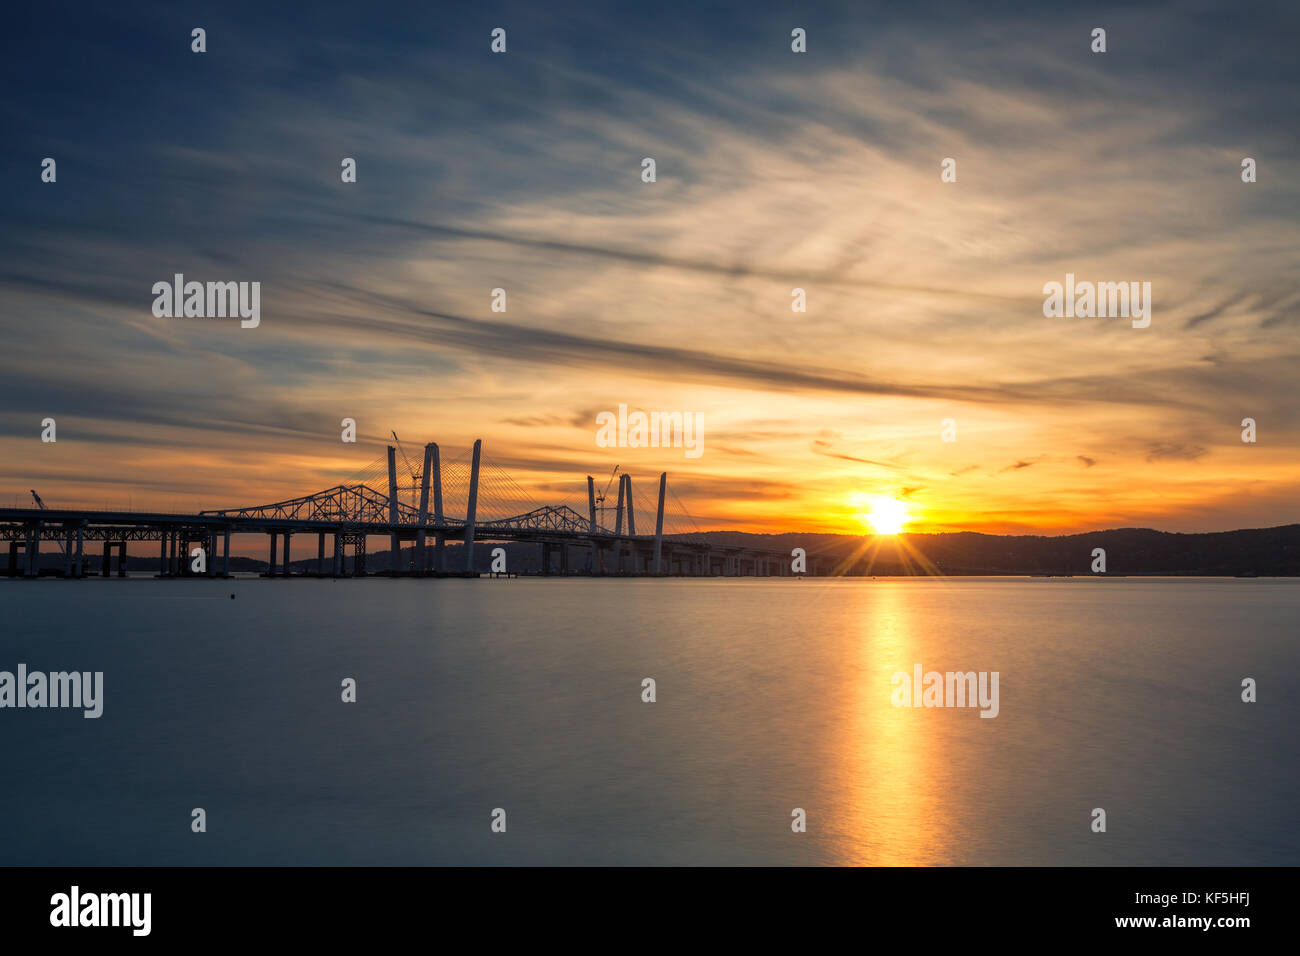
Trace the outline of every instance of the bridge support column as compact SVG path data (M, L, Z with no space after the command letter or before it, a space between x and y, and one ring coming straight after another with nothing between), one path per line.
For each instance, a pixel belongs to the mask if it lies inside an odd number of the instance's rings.
M627 491L626 497L628 534L632 537L636 536L635 526L634 509L633 505L631 475L624 474Z
M284 535L283 571L283 575L287 577L290 575L290 546L291 532L285 531Z
M72 576L73 543L73 533L71 529L65 528L64 535L64 577L68 578Z
M476 513L481 451L481 438L474 442L464 539L465 555L465 572L472 572L474 568L474 558L473 547Z
M432 453L430 458L426 449L426 456L430 462L430 468L432 472L434 499L434 523L436 528L442 529L444 525L442 486L440 467L440 453L436 443L431 443ZM444 551L445 537L440 529L435 534L435 570L440 573L445 572L445 556Z
M84 568L84 528L78 527L76 533L76 537L74 567L74 574L78 579L83 576Z
M27 559L27 576L35 577L39 576L41 530L40 525L36 524L29 531L30 544L26 555Z
M206 551L206 575L210 578L216 576L216 558L217 552L216 531L209 531L207 535L205 543Z
M324 559L325 537L325 532L318 532L318 553L316 571L318 576L324 576Z
M277 565L277 556L278 534L276 531L271 531L269 545L268 576L275 576Z
M660 475L653 558L653 572L656 576L662 573L661 564L663 525L666 485L666 472Z
M389 491L389 525L396 525L398 521L398 502L395 457L396 449L392 446L387 446L387 456ZM396 575L401 573L401 556L400 539L398 533L391 533L390 538L390 565L392 573Z
M631 476L625 473L624 477L626 485L627 529L629 537L629 548L631 563L631 574L636 575L640 574L640 563L636 539L635 522Z
M428 570L428 557L426 549L426 528L428 521L428 510L431 474L437 459L437 447L435 443L426 444L421 478L418 517L418 528L413 559L414 572L423 576Z
M343 541L340 531L336 529L333 534L333 549L331 566L332 576L336 578L340 576L342 571L344 562Z
M165 532L159 538L160 550L158 576L163 577L168 576L169 570L167 560L167 536Z
M587 478L589 513L589 533L591 537L591 566L590 570L592 574L603 574L603 559L601 551L595 537L598 532L597 516L594 487L594 479L590 474Z
M619 477L615 532L616 537L612 544L613 574L622 574L625 570L623 557L624 549L623 528L625 513L625 492L627 475L622 473Z

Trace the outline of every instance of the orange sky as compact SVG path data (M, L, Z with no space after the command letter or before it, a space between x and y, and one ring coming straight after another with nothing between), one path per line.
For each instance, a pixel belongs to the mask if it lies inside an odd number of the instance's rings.
M520 49L515 73L444 85L438 98L400 72L332 77L328 89L279 87L251 60L223 82L261 84L239 108L205 102L211 139L151 142L129 152L69 145L80 186L33 193L4 273L0 491L20 507L33 487L51 504L190 510L265 503L329 486L380 457L391 428L411 447L436 439L452 458L483 437L486 453L541 503L585 502L584 479L622 465L647 492L660 469L702 529L863 531L855 496L893 496L909 503L912 531L1065 532L1128 526L1205 532L1300 522L1300 416L1296 416L1297 180L1278 165L1274 126L1235 122L1249 90L1186 88L1044 39L1009 32L992 62L954 36L892 35L890 66L860 52L791 64L776 53L727 62L688 43L675 54L673 81L659 84ZM194 279L261 281L261 324L153 317L151 285L179 271ZM1151 282L1152 324L1135 330L1127 319L1044 317L1043 286L1070 273L1087 280ZM619 408L700 414L704 450L598 447L597 414ZM335 153L360 155L358 183L341 185ZM1243 184L1238 166L1248 151L1262 158L1259 182ZM358 420L360 444L339 442L343 417ZM40 442L43 418L57 419L58 443ZM657 182L641 182L641 159L657 159ZM956 158L957 182L940 181L943 158ZM1245 417L1257 421L1258 442L1240 441ZM792 312L792 289L805 290L808 311ZM506 311L491 310L495 288L507 290ZM503 112L482 119L485 97Z

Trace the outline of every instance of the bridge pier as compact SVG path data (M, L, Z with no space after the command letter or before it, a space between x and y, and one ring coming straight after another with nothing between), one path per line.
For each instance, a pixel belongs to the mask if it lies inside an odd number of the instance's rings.
M353 536L353 577L363 577L366 572L366 555L368 536L363 531Z
M111 562L113 550L117 550L119 555L118 577L126 577L127 544L124 540L116 542L107 540L103 543L101 576L106 577L111 576Z
M39 523L29 526L27 533L29 544L25 556L27 560L26 577L39 577L40 540L41 536Z
M83 576L84 568L84 556L83 552L84 538L84 528L79 526L76 531L76 538L74 568L75 577L79 579Z

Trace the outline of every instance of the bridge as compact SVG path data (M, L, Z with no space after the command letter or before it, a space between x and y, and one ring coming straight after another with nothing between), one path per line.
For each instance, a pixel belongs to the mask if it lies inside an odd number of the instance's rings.
M425 444L422 467L416 469L402 451L405 473L399 473L396 447L388 446L386 456L344 482L318 492L268 504L184 514L49 508L37 498L38 508L0 508L0 540L9 542L9 577L87 577L86 543L102 544L101 574L109 577L116 554L118 577L126 576L128 545L137 542L157 542L159 577L230 576L232 535L268 536L267 576L362 576L479 577L484 566L510 575L526 568L499 566L507 544L528 544L540 557L536 573L680 576L790 575L790 555L778 551L710 544L668 486L666 472L659 475L652 497L647 498L626 472L618 476L617 504L607 504L608 488L598 495L593 476L587 476L585 502L538 505L502 468L483 458L481 439L462 457L442 462L438 443ZM315 536L316 559L291 570L292 539ZM371 536L387 537L389 546L384 567L367 570L367 542ZM53 540L62 558L62 567L42 567L41 548ZM202 571L194 570L194 549L202 551Z

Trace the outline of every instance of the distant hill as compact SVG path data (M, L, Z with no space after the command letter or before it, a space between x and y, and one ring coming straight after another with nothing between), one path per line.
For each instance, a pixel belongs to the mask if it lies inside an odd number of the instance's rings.
M1093 548L1105 549L1108 575L1300 576L1300 523L1272 528L1196 534L1167 533L1148 529L1119 529L1064 536L998 535L964 532L877 537L811 533L758 534L732 531L714 531L688 537L692 540L703 538L716 546L767 549L787 554L799 546L818 559L821 573L853 575L943 574L956 575L1092 574ZM541 567L537 545L509 543L476 546L476 570L488 571L491 547L505 547L510 571L535 574ZM459 543L447 543L447 568L460 569L463 559ZM587 549L573 547L569 567L580 572L586 568ZM367 559L370 569L388 568L389 551L371 553ZM315 565L310 560L293 563L304 570ZM409 562L409 548L402 551Z
M724 531L705 533L713 544L774 549L787 553L797 546L822 557L822 564L844 565L837 573L852 574L1075 574L1090 575L1094 548L1104 548L1108 575L1300 576L1300 523L1271 528L1188 534L1163 532L1150 529L1118 529L1063 536L999 535L964 532L879 537L808 533L760 534Z
M758 534L733 531L716 531L690 536L691 541L703 538L718 547L743 547L773 550L788 555L795 548L804 548L823 574L860 575L944 574L949 575L1091 575L1094 548L1105 549L1108 575L1300 576L1300 523L1272 528L1189 534L1162 532L1150 529L1118 529L1063 536L995 535L967 532L874 537L815 533ZM540 548L534 544L479 542L475 556L476 571L489 571L491 548L505 547L508 567L515 573L537 573L540 569ZM130 555L128 568L139 573L158 569L157 555ZM267 561L232 555L231 571L265 571ZM446 549L446 567L459 570L463 561L460 543L449 542ZM578 573L587 569L588 551L575 546L570 552L570 568ZM389 551L369 552L366 564L371 571L389 568ZM295 571L315 571L315 554L290 562ZM62 558L56 553L45 552L40 563L46 568L62 568ZM98 569L99 555L87 554L89 568ZM403 548L404 563L409 562L410 548Z

